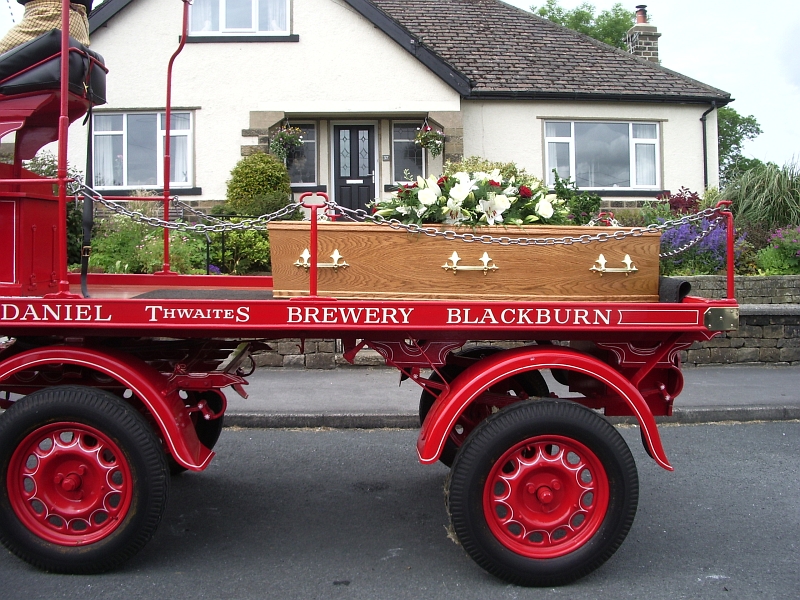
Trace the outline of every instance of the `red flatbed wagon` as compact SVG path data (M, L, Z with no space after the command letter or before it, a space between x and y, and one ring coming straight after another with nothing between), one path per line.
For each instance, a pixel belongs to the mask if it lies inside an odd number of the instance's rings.
M482 568L510 582L527 585L556 585L581 577L604 563L625 539L637 509L638 481L634 460L623 439L602 415L632 415L638 419L646 452L663 468L672 470L653 417L671 414L673 400L682 390L679 351L739 325L730 263L728 299L710 300L679 294L660 302L331 298L318 294L317 205L311 205L308 269L308 295L273 298L271 277L179 276L168 272L149 276L90 275L81 286L91 294L76 294L80 281L66 273L66 125L99 100L102 59L63 38L62 48L40 64L73 54L84 59L75 72L62 70L60 88L32 89L0 98L0 126L24 139L60 140L59 177L48 181L23 172L20 162L36 153L35 143L19 145L15 164L0 182L0 344L0 453L0 542L23 559L45 570L78 574L114 569L142 548L153 535L165 508L170 471L203 470L212 459L229 399L223 389L244 393L243 367L251 352L282 338L333 338L341 340L348 360L365 346L378 351L388 363L422 388L417 453L424 464L440 460L453 467L448 485L448 508L455 532L467 552ZM471 340L521 341L524 345L508 350L461 347ZM547 370L573 393L567 400L554 397L541 374ZM732 264L732 221L724 205L714 212L728 224L729 260ZM68 88L67 81L95 79L94 90ZM25 135L29 128L42 129L44 122L59 135ZM442 240L450 252L460 240Z

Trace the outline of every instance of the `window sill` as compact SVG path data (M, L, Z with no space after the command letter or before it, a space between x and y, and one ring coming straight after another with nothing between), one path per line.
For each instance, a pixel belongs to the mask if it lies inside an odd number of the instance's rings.
M203 36L187 36L186 43L261 43L284 42L299 42L299 35L295 34L289 35L266 36L250 35L225 35Z
M128 188L124 189L106 188L96 188L100 193L110 196L118 196L137 197L136 194L141 193L142 188ZM170 193L174 196L197 196L202 195L202 188L198 187L190 188L171 188ZM146 191L151 192L157 195L163 195L163 188L147 188Z
M665 194L670 195L670 190L640 189L626 189L622 190L618 189L587 189L577 188L578 193L585 192L589 194L595 194L602 197L640 197L655 198ZM555 190L551 188L548 193L555 193Z
M327 193L327 185L321 185L291 184L291 189L292 193L316 192L320 192Z

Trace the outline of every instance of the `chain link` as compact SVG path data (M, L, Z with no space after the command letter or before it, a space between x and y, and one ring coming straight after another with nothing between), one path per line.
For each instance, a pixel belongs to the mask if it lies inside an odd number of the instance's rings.
M579 244L600 243L661 232L708 219L708 227L700 230L697 236L680 247L660 254L661 258L672 257L693 247L718 227L724 218L718 206L662 223L616 231L612 233L602 232L577 236L551 237L496 237L486 234L465 233L416 224L405 224L394 218L389 219L362 209L351 209L340 205L329 199L324 205L330 211L336 212L350 222L369 222L410 233L469 243L496 244L503 246L554 246ZM103 198L101 194L86 185L82 185L79 194L93 199L113 212L151 226L188 232L209 233L242 230L266 230L268 223L291 214L303 206L298 202L291 202L275 212L235 222L224 221L197 210L176 198L172 202L212 224L193 224L177 221L168 221L155 217L149 217L138 211L133 211L115 202Z
M98 192L83 184L78 194L90 198L99 203L114 213L127 217L133 220L150 226L179 231L203 233L214 233L226 231L247 230L256 230L263 231L267 229L267 223L292 214L301 207L300 203L292 202L275 212L252 218L246 218L236 222L224 221L196 210L182 202L178 201L180 205L213 224L209 225L201 223L194 224L177 221L166 221L157 217L148 217L139 211L131 210L120 204L106 199Z
M404 224L396 219L388 219L376 214L371 214L363 209L352 209L340 206L333 201L327 201L328 210L338 210L348 221L367 221L380 225L385 225L395 229L403 229L411 233L420 233L432 237L441 237L448 240L458 240L469 243L478 242L488 244L531 246L539 246L585 244L596 242L602 243L611 240L619 240L629 237L639 237L648 233L658 233L684 225L709 219L708 229L702 229L695 238L678 248L659 254L661 258L671 257L683 252L697 244L719 226L724 218L719 208L709 208L697 213L683 216L678 219L670 220L660 224L653 224L643 227L635 227L625 230L617 230L612 233L600 232L593 235L587 234L576 236L533 238L524 237L512 238L507 236L495 237L488 235L476 235L472 233L459 233L453 230L444 230L433 227L423 227L417 224Z

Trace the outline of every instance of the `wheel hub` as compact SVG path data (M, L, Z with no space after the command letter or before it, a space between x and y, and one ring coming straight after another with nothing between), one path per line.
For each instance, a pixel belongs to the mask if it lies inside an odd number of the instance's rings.
M578 548L598 530L604 519L608 505L609 495L606 475L601 463L591 450L576 440L559 436L539 436L514 446L495 463L485 486L484 507L488 525L495 536L503 545L520 554L533 558L551 558L564 555Z
M14 452L10 461L7 482L12 506L17 516L30 531L49 542L61 545L78 546L93 543L109 535L122 521L130 508L133 492L133 483L129 466L124 455L114 441L98 430L90 426L76 423L55 423L39 428L27 436Z

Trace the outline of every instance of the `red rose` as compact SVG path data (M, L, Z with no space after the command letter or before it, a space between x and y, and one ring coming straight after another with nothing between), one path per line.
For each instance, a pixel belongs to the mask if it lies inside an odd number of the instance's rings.
M496 187L502 187L502 184L493 180L489 180L489 185Z
M447 182L448 178L447 176L441 176L437 182L438 187L439 186L443 186L442 185Z
M532 196L532 190L527 186L523 185L519 187L519 194L521 198L531 198Z

